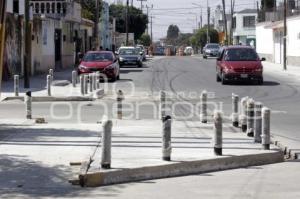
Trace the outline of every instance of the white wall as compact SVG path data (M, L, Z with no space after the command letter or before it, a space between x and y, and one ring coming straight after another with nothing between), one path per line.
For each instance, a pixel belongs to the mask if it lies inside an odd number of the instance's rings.
M288 29L287 46L287 55L290 56L296 56L300 57L300 17L296 17L298 18L294 18L288 19L287 25Z
M25 0L19 0L19 13L20 15L24 15L25 9ZM9 0L5 2L7 2L6 8L6 11L9 13L13 13L13 0Z
M256 49L258 53L265 54L273 54L273 45L274 47L273 40L273 29L269 28L265 28L265 25L267 24L257 24L256 29Z
M255 35L255 27L251 28L252 27L246 28L248 27L243 27L243 17L246 16L255 16L257 19L257 14L251 13L237 13L236 15L235 13L236 21L236 27L234 31L233 32L233 36L246 36Z

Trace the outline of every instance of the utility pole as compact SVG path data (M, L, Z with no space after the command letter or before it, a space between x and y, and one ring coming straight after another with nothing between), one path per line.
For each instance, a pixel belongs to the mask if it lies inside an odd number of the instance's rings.
M284 0L284 30L283 45L283 69L286 70L287 70L287 0Z
M207 3L207 43L210 43L210 34L209 36L210 28L210 7L208 5L208 0Z
M24 62L24 88L30 88L30 83L29 72L31 60L31 35L30 16L30 11L29 0L25 0L25 14L24 18L25 22L24 21L25 27L25 43Z
M153 25L153 16L151 14L151 45L153 42L153 27L152 29Z
M225 0L222 0L223 8L223 14L224 24L225 38L225 45L229 44L228 43L228 35L227 24L226 11Z
M129 42L129 38L128 31L129 31L128 28L129 30L128 25L128 12L129 8L128 10L129 4L129 0L127 0L126 5L126 13L125 24L126 28L125 26L126 30L126 45L127 47Z
M149 20L149 9L151 8L152 10L153 7L153 3L150 8L147 4L146 6L147 10L147 19ZM147 33L149 36L149 22L147 24Z
M141 2L141 12L143 9L143 2L146 2L148 0L136 0Z
M94 32L94 48L96 51L99 47L99 26L98 28L99 23L99 19L100 13L99 15L100 9L99 0L96 0L96 10L95 17Z
M233 24L234 26L233 22L234 16L233 18L235 5L235 0L231 0L231 20L230 33L230 37L229 42L232 46L233 42L233 27L234 29Z
M6 0L0 0L0 95L1 93L1 84L2 80L3 62L3 58L5 43L5 23L6 5Z

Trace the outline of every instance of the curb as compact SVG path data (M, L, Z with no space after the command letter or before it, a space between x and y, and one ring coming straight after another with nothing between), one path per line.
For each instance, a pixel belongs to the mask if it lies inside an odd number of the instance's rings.
M104 90L98 90L93 93L87 96L69 96L63 97L45 96L32 96L32 101L35 102L56 102L75 101L93 101L100 98L104 97L105 93ZM1 100L1 101L5 101L16 100L24 101L24 97L22 96L13 96L11 97L6 97Z
M281 149L282 150L284 154L286 159L293 160L300 159L300 150L298 150L288 149L290 148L284 145L279 141L274 141L274 145Z
M107 171L89 172L86 174L83 173L79 175L79 180L81 185L85 187L95 187L102 186L125 183L132 182L165 178L183 176L204 173L226 170L231 169L243 168L251 166L257 166L276 163L283 162L284 160L284 155L282 151L273 151L268 153L257 154L238 156L232 156L206 160L193 161L185 162L173 163L165 165L144 167L138 168L118 170Z

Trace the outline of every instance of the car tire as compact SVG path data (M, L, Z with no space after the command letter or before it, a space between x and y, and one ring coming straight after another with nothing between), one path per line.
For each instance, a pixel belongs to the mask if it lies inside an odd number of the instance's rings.
M138 64L138 68L142 68L144 66L142 64Z
M118 74L118 77L117 75L116 80L120 80L120 74Z
M263 85L264 81L263 78L260 78L257 83L259 85Z
M207 59L207 56L203 56L204 59Z
M221 79L218 73L216 73L216 80L217 82L221 82Z
M222 73L221 78L222 85L226 85L227 83L227 79L226 81L224 73Z

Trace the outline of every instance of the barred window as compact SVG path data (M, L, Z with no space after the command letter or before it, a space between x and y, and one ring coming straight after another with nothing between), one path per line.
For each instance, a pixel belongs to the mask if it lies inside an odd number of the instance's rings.
M244 17L243 18L243 27L255 27L255 16L246 16Z

